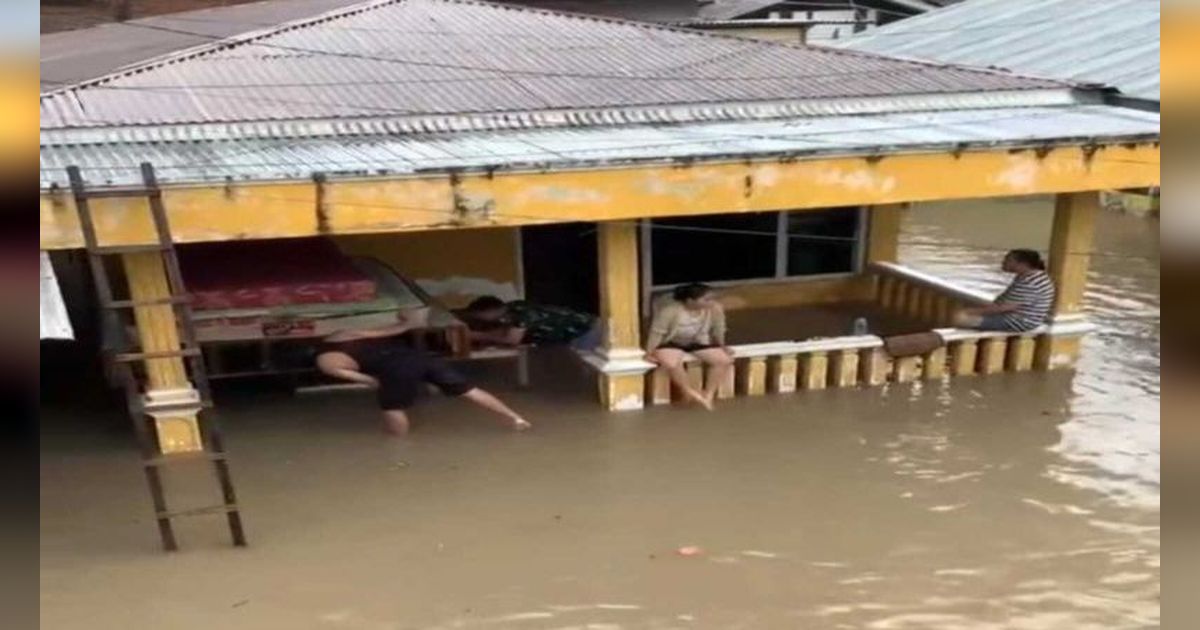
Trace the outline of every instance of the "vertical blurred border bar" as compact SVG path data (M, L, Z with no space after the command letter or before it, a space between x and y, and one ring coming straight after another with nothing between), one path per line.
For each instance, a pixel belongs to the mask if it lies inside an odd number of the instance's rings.
M1165 585L1162 628L1193 627L1200 625L1200 603L1193 594L1200 588L1200 452L1200 0L1162 0L1161 39L1162 100L1164 113L1164 168L1162 190L1162 300L1169 313L1164 319L1162 361L1167 366L1162 404L1162 476L1164 488L1170 488L1170 499L1163 502L1162 554L1166 559L1162 572Z
M0 188L0 392L0 402L5 406L0 416L0 500L5 505L0 520L0 607L5 611L4 628L38 628L38 452L36 393L39 379L38 366L39 347L34 345L39 282L34 279L37 255L36 188L39 116L34 96L38 89L38 58L39 4L33 0L5 0L0 3Z

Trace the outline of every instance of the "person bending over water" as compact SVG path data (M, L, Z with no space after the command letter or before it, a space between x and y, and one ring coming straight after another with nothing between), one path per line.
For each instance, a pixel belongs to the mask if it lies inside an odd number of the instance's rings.
M546 345L568 345L574 349L588 351L595 350L603 341L602 327L597 317L564 307L540 304L522 300L505 302L494 296L482 296L472 301L462 313L464 319L470 328L469 337L474 343L513 346L525 344Z
M324 338L316 362L321 372L332 377L377 388L379 404L382 410L385 428L395 435L407 435L410 426L406 410L415 402L423 385L432 384L447 396L462 397L506 419L510 427L519 431L531 428L531 424L493 395L475 386L444 360L406 346L397 337L413 328L398 314L399 324L379 328L336 332Z
M673 292L673 301L664 305L655 313L647 340L647 359L666 368L673 383L691 400L712 411L716 391L731 369L734 361L732 351L725 346L726 322L724 310L714 298L711 288L706 285L696 283L676 287ZM692 354L711 368L711 375L703 391L698 391L692 387L683 364L687 354Z
M1014 249L1007 253L1001 267L1003 271L1016 274L1011 283L992 303L984 306L965 309L956 313L954 321L956 326L981 330L1023 332L1031 330L1047 322L1053 305L1055 290L1053 282L1045 271L1045 265L1038 252L1028 249Z

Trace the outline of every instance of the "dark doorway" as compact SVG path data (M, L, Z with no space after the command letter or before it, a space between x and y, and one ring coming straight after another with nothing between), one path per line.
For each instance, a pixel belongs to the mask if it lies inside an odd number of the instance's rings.
M592 223L571 223L522 228L522 255L526 298L535 302L558 305L594 314L599 312L599 293L596 225Z

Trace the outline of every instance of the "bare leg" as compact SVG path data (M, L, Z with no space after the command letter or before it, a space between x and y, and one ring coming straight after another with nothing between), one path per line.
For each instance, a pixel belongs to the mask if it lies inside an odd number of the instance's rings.
M385 430L394 435L402 437L408 435L410 424L406 412L397 409L383 410L383 415Z
M953 318L953 323L955 327L964 328L978 328L981 326L983 319L982 315L969 311L955 311Z
M473 388L463 394L463 397L486 409L509 419L511 428L518 431L525 431L533 426L491 393L479 388Z
M733 359L725 350L718 348L695 351L695 355L712 368L708 381L703 392L704 397L710 402L714 400L718 389L728 376L733 366Z
M359 371L359 365L347 354L335 351L321 353L317 358L318 369L323 373L332 377L351 382L362 384L371 387L378 387L378 380Z
M685 397L699 404L707 409L712 411L712 403L708 398L691 386L690 380L683 363L685 355L683 351L672 348L658 348L653 353L655 360L668 371L672 383L684 393Z

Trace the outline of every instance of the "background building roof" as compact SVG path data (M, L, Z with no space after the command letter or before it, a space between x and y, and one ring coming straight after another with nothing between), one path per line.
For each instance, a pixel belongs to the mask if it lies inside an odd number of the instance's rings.
M934 9L938 6L924 0L711 0L707 2L701 2L697 18L705 20L725 20L751 16L768 11L793 12L881 9L884 13L885 21L891 21L898 18Z
M461 0L378 0L176 54L82 84L44 94L41 100L42 128L409 116L414 115L544 111L677 104L713 104L1046 89L1064 86L1060 83L961 67L903 61L862 53L761 42L655 25Z
M850 49L942 62L1001 68L1024 74L1100 83L1115 87L1128 96L1158 101L1159 97L1160 0L968 0L964 2L859 34L838 44Z

